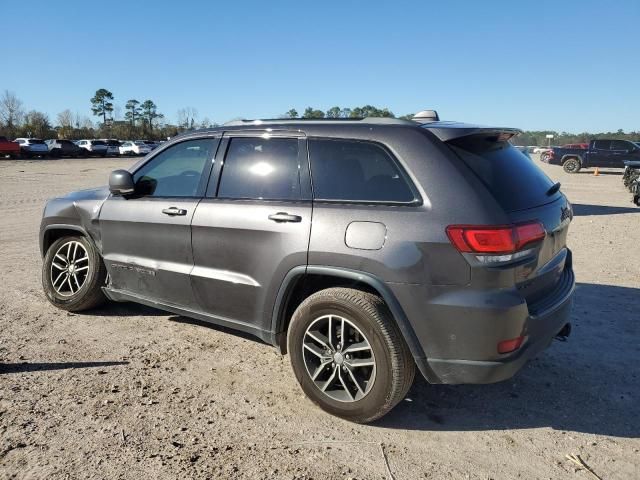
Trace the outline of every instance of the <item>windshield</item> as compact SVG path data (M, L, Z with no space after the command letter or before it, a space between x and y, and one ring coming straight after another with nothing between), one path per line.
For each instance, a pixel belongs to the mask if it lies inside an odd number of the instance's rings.
M43 140L39 139L30 139L29 142L31 144L45 144L45 142Z
M90 142L92 143L91 144L95 146L98 145L105 145L107 144L103 141L99 140L94 140Z

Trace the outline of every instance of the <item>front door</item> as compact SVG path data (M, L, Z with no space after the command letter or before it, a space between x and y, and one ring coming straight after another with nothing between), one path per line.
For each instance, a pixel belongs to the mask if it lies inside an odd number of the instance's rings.
M103 255L110 277L112 289L162 303L189 308L195 305L189 275L193 265L193 256L191 246L191 221L197 206L204 192L219 138L209 137L184 140L161 151L133 173L137 191L131 197L111 196L103 205L100 215Z
M251 135L224 136L216 158L224 158L224 163L217 160L207 196L198 205L192 223L192 238L194 257L192 282L197 301L201 310L239 328L259 334L257 330L268 331L275 298L279 288L288 271L297 266L306 266L312 212L306 143L303 138L284 134L255 134Z
M624 161L633 159L633 153L636 148L635 145L628 141L624 140L612 140L610 149L611 149L610 165L608 166L615 168L625 168Z

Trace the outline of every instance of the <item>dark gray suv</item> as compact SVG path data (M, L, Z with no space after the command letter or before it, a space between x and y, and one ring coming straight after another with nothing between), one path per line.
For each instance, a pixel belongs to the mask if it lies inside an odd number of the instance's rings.
M185 134L168 141L130 169L112 172L109 187L82 191L47 202L40 230L44 292L53 304L71 312L92 308L105 299L137 302L247 332L289 353L295 375L305 393L326 412L358 422L368 422L383 416L403 398L412 383L416 366L430 383L488 383L508 379L557 336L568 336L574 277L566 237L573 210L559 188L507 140L520 131L438 121L428 123L391 119L317 121L283 120L244 121Z

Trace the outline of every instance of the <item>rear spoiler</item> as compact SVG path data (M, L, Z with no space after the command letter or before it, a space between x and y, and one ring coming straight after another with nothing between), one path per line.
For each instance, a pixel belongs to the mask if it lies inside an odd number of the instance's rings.
M429 122L420 126L431 132L439 139L444 142L452 141L464 137L479 135L483 135L487 137L496 137L496 141L505 141L523 132L516 128L492 127L475 125L457 122L441 121L437 122Z

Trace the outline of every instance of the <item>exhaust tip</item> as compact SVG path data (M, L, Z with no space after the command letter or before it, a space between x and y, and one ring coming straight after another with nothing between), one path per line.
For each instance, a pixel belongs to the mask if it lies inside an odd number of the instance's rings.
M567 341L567 340L571 333L572 328L571 323L566 323L563 327L558 333L555 337L556 340L563 341Z

